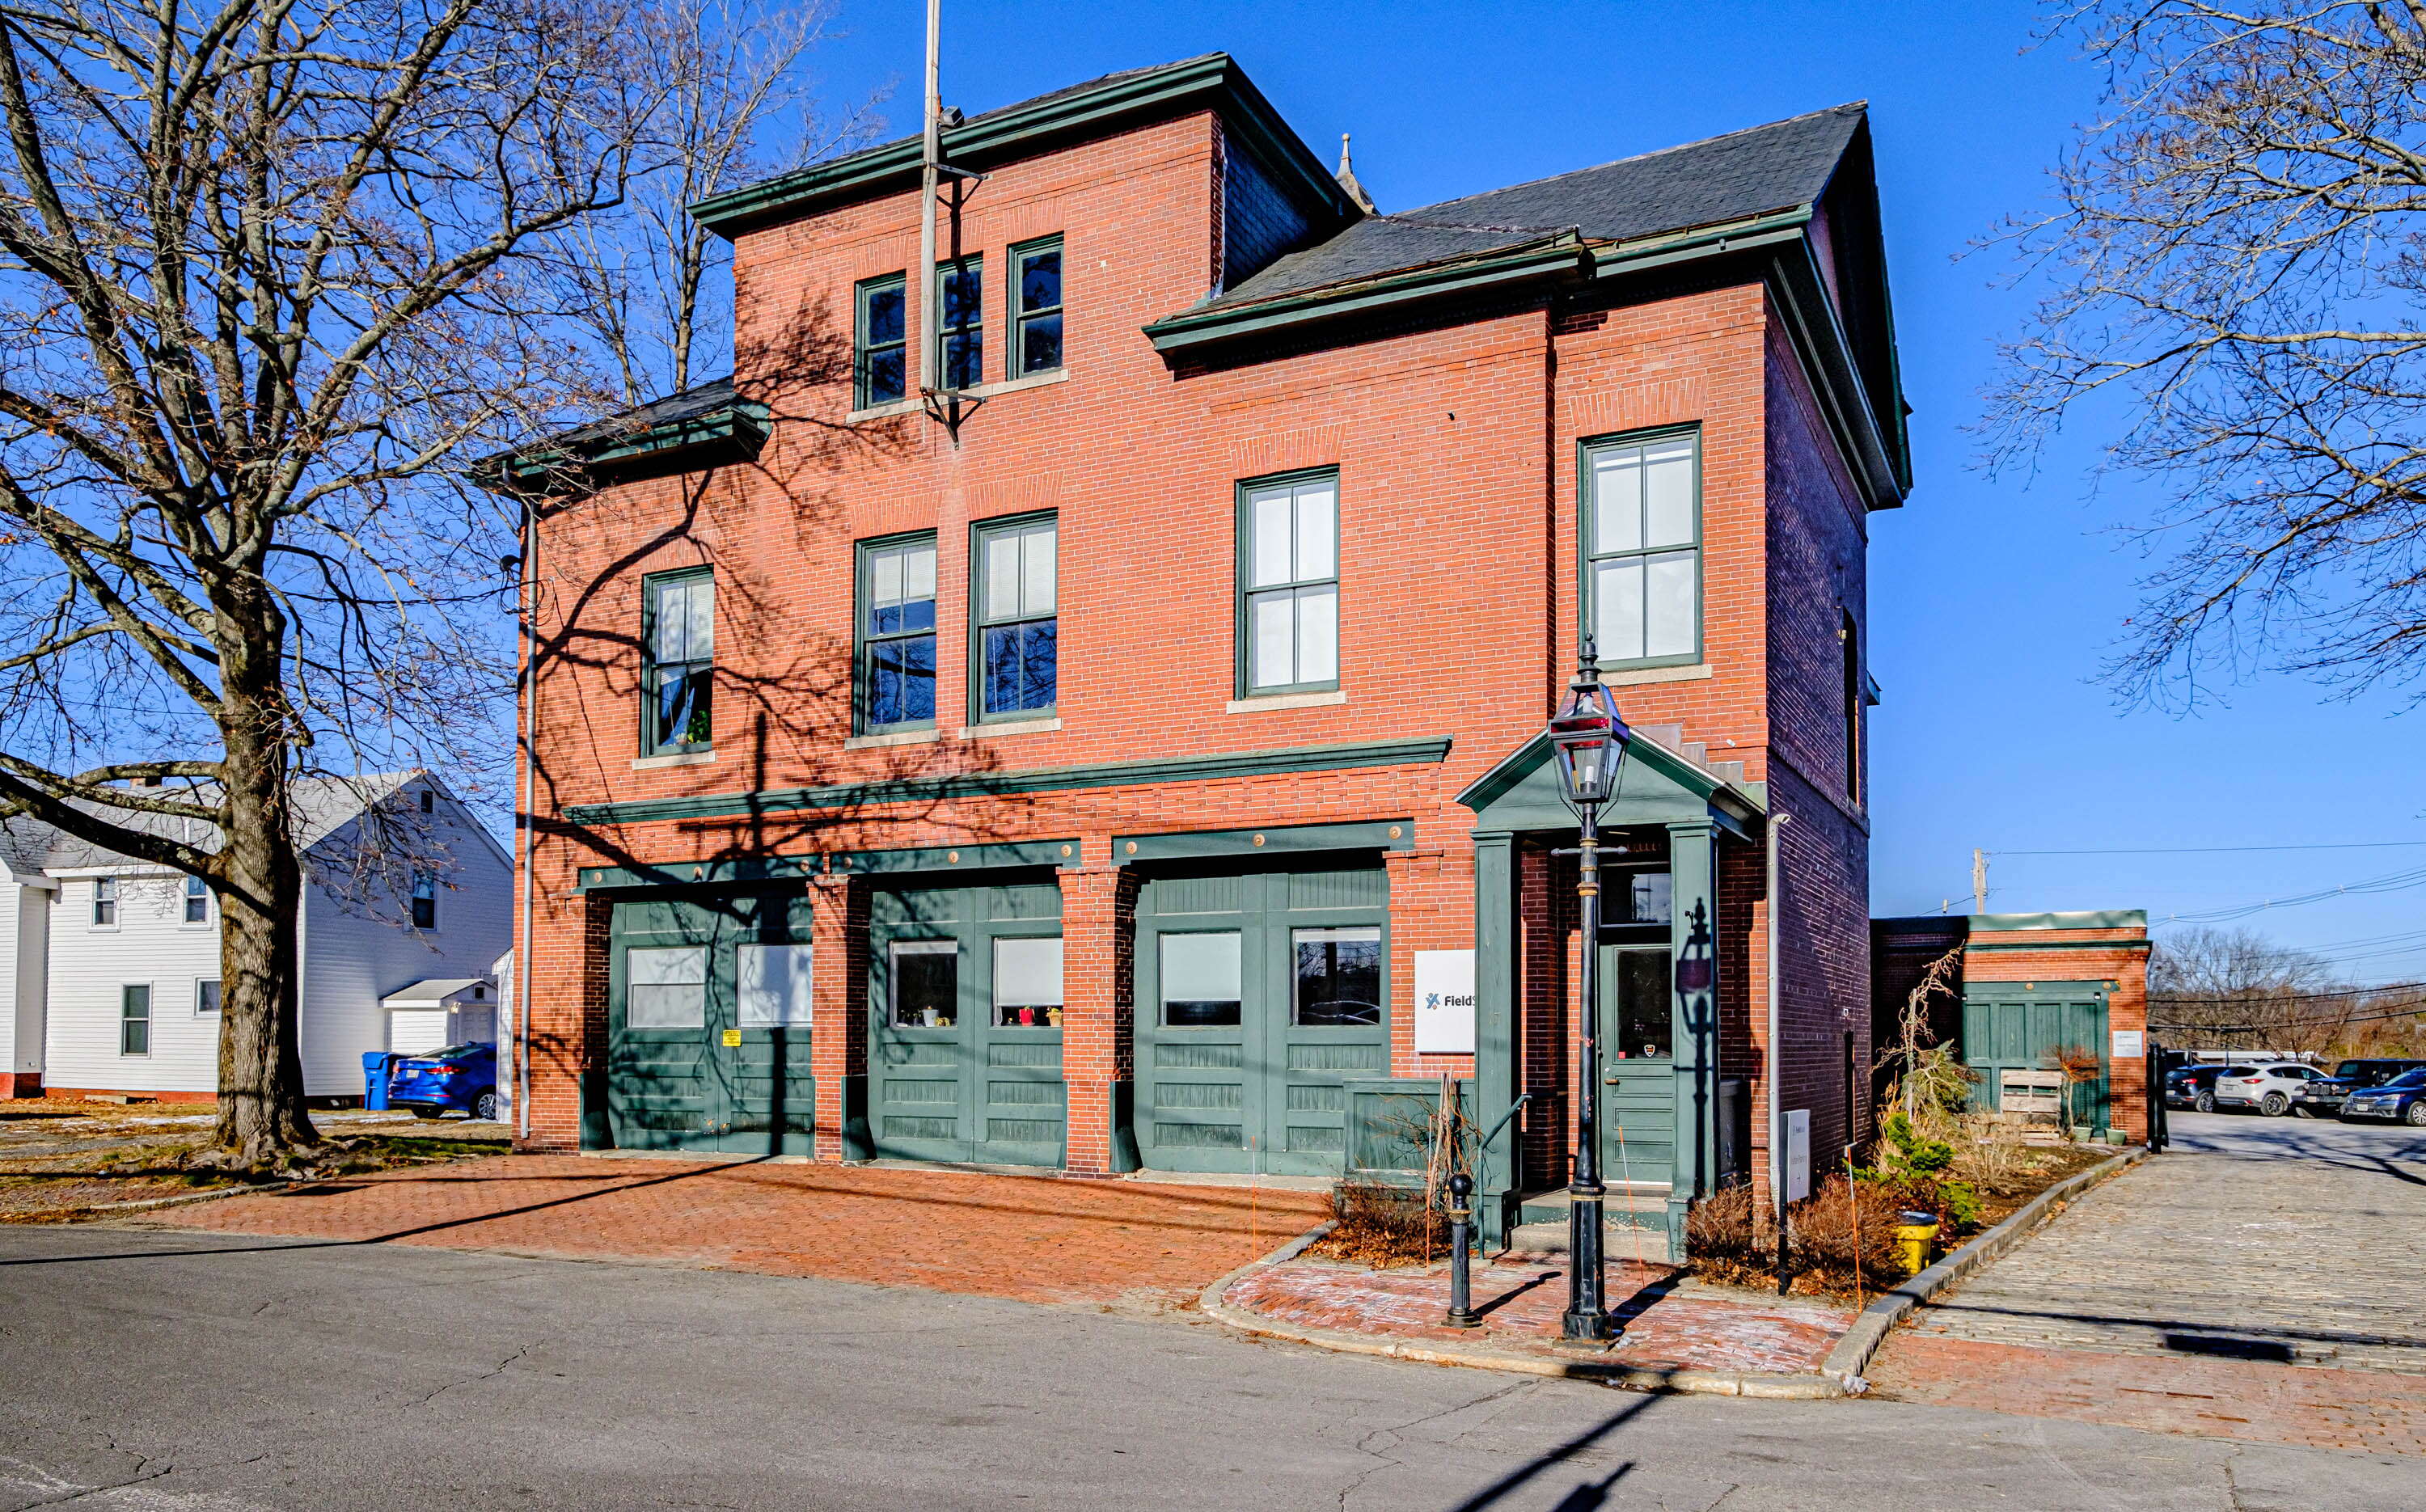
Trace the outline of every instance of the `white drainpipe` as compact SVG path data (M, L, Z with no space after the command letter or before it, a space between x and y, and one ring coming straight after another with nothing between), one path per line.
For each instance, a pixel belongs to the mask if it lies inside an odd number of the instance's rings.
M1785 1220L1786 1152L1783 1132L1780 1037L1781 1022L1780 918L1782 904L1781 838L1791 817L1781 812L1769 815L1766 836L1766 1033L1763 1074L1767 1092L1768 1147L1771 1198L1781 1231Z

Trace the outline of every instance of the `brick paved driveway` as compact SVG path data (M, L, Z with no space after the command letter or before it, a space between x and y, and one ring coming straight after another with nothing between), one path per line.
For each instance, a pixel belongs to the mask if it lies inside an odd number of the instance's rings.
M1189 1301L1204 1285L1329 1216L1323 1193L831 1166L541 1156L509 1156L183 1208L155 1227L357 1243L391 1243L568 1258L606 1259L910 1286L1036 1301L1161 1308Z
M2223 1115L2176 1115L2175 1148L2094 1191L2036 1235L1920 1313L1891 1339L1871 1374L1880 1390L1901 1398L2241 1438L2426 1454L2426 1135L2407 1128Z

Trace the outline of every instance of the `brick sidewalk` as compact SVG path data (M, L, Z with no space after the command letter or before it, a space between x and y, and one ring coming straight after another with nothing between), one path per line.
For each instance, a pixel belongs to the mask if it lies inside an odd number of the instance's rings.
M1232 1284L1221 1300L1235 1307L1286 1323L1429 1343L1476 1344L1546 1353L1560 1332L1569 1287L1562 1263L1477 1265L1472 1279L1473 1304L1484 1320L1478 1329L1454 1329L1443 1326L1448 1284L1446 1265L1382 1271L1344 1264L1299 1260L1267 1268ZM1803 1373L1816 1371L1852 1320L1852 1310L1814 1304L1784 1303L1692 1285L1675 1286L1675 1273L1666 1267L1614 1262L1608 1268L1609 1308L1624 1327L1609 1360L1641 1369Z
M560 1156L509 1156L182 1208L164 1228L632 1261L918 1287L1040 1302L1163 1307L1189 1300L1208 1282L1330 1216L1328 1196L1319 1193L799 1164L721 1164Z
M1868 1374L1871 1385L1881 1395L1910 1402L2080 1421L2159 1432L2426 1456L2426 1378L2381 1372L2311 1368L2261 1361L2047 1349L1900 1331Z

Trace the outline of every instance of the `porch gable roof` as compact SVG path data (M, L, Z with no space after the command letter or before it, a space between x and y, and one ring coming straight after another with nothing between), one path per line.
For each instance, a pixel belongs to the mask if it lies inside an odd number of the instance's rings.
M1638 729L1620 771L1615 797L1602 808L1602 822L1613 826L1674 822L1708 817L1743 841L1756 840L1766 807L1765 784L1731 781ZM1546 732L1528 739L1462 791L1455 800L1475 812L1478 833L1572 828L1576 818L1561 794Z

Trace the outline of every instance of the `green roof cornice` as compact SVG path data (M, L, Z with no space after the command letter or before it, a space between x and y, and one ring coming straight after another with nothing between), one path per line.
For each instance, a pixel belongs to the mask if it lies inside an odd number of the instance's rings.
M902 803L1013 796L1025 794L1261 777L1377 766L1431 764L1445 761L1452 741L1446 736L1385 742L1322 746L1022 770L951 774L862 783L567 806L562 815L570 824L590 826L755 815L783 812L848 810Z
M943 157L953 164L978 169L1035 153L1052 143L1135 121L1205 107L1221 111L1232 131L1246 139L1292 196L1342 225L1363 214L1229 55L1218 53L1156 69L1139 71L987 113L941 132ZM704 226L727 238L768 221L805 215L852 201L915 187L922 162L922 142L912 137L700 201L688 209Z
M768 436L770 410L767 405L753 400L736 400L722 407L629 432L610 432L486 459L473 468L475 479L486 487L538 493L567 491L598 484L603 474L620 481L639 474L755 458Z
M1561 276L1583 276L1588 266L1584 242L1573 233L1563 233L1543 241L1380 277L1248 304L1183 313L1157 320L1142 329L1158 351L1168 354L1197 346L1326 321L1383 308Z

